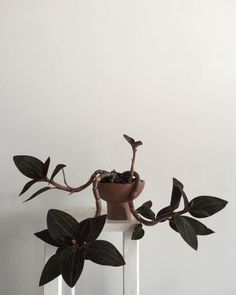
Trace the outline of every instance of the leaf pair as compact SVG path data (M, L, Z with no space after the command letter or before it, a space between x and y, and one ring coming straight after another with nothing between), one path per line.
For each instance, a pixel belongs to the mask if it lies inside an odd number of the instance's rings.
M40 160L32 156L21 155L17 155L13 157L13 159L14 163L21 173L27 177L37 181L44 178L47 175L50 162L50 158L47 159L44 164L41 160Z
M171 228L180 233L181 236L185 241L188 244L194 249L197 250L198 246L197 234L198 235L208 235L213 233L215 232L208 228L202 223L197 220L190 217L180 215L179 213L176 213L174 217L174 218L169 221L169 226L170 224Z
M152 205L151 201L146 202L140 207L135 211L140 214L147 219L152 220L158 219L159 223L168 219L170 219L169 224L171 228L180 233L183 239L193 248L197 251L198 244L197 235L208 235L213 233L213 231L197 220L190 217L182 216L181 214L188 212L193 216L199 218L204 218L212 215L223 209L226 205L227 201L221 199L216 197L206 196L200 196L195 198L189 202L187 197L183 189L183 184L179 181L173 177L173 185L170 205L165 207L159 211L155 217L154 213L151 209ZM137 224L134 229L132 239L139 239L143 237L144 231L141 224ZM181 197L183 197L184 201L184 210L174 213L174 211L178 208L180 203Z
M189 206L189 213L193 216L197 218L205 218L210 216L216 213L221 210L226 206L228 202L222 199L216 197L208 196L200 196L191 200L191 201L188 206Z
M14 162L16 166L22 174L29 178L33 179L26 183L22 190L20 194L19 193L20 196L30 189L34 184L40 181L47 181L47 176L50 163L50 158L49 156L45 162L45 163L35 157L26 155L18 155L13 157ZM54 188L50 187L47 186L42 188L37 191L30 197L23 202L25 202L30 200L34 198L40 194ZM57 174L65 167L67 167L63 164L58 164L54 170L50 178L49 183L50 185L50 183Z
M78 280L82 272L84 265L84 249L80 248L72 247L68 247L64 248L60 248L53 256L51 256L45 265L40 278L39 287L51 281L57 277L61 274L63 278L69 287L73 287Z
M49 183L53 180L56 175L64 168L67 166L63 164L58 164L55 168L50 178Z
M208 235L214 233L211 229L207 228L204 224L193 218L185 216L183 216L178 213L177 212L169 222L170 227L178 232L179 232L183 239L193 248L197 251L198 245L197 235ZM227 201L221 199L216 197L204 196L200 196L193 199L188 205L188 210L191 215L198 218L204 218L212 215L218 212L223 209L227 205Z
M151 220L155 220L155 213L153 212L151 208L152 206L152 201L147 201L138 208L137 208L136 212L140 214L147 219Z
M155 220L155 214L152 210L151 208L152 206L152 201L148 201L144 203L138 208L137 208L136 212L143 216L145 218L151 220ZM134 240L138 240L144 237L145 232L141 223L137 224L136 224L133 231L131 239Z
M54 246L59 247L56 253L49 259L44 268L40 280L40 286L45 284L52 280L61 274L66 283L71 287L75 285L81 274L83 269L85 258L101 265L120 266L125 264L125 263L123 258L119 251L109 242L101 240L96 240L100 234L104 226L106 219L106 215L93 218L87 218L79 223L70 215L62 211L54 209L48 211L47 220L48 229L35 234L37 237Z
M50 157L48 157L44 164L41 160L40 160L32 156L22 155L18 155L13 157L14 162L16 166L22 174L29 178L33 179L31 180L25 184L20 194L19 193L20 196L30 189L34 184L45 179L46 179L49 167L50 161ZM50 187L44 187L34 193L31 197L24 201L25 202L34 198L38 195L51 189Z
M139 146L143 144L141 141L136 141L132 138L125 134L123 134L124 137L127 141L132 147L134 149L135 149Z
M165 207L158 212L156 216L155 217L155 213L151 210L152 205L151 201L146 202L140 207L136 210L136 211L144 217L151 220L155 220L155 219L166 215L169 213L173 213L173 211L177 209L179 206L181 198L183 195L185 205L189 204L188 203L188 200L186 195L184 191L183 190L183 184L179 181L177 179L173 178L173 185L170 205Z
M188 200L186 195L183 189L184 187L182 183L178 180L175 178L173 178L173 185L171 197L170 207L172 210L172 211L176 210L179 206L181 198L182 197L183 197L185 206L188 204Z
M141 223L137 224L136 224L133 231L131 239L134 240L138 240L142 238L144 236L145 232Z
M189 209L189 213L193 216L199 218L204 218L212 215L223 209L227 204L228 202L222 199L216 197L208 196L200 196L193 199L189 202L187 197L183 189L183 184L177 180L178 179L173 178L173 186L170 205L170 209L173 211L177 209L178 208L180 203L181 197L182 196L184 200L184 205Z
M97 239L101 232L104 226L106 219L106 215L101 216L92 218L88 218L84 220L79 223L75 218L63 211L55 209L49 209L47 216L47 225L48 229L42 231L34 234L45 242L54 246L60 247L61 246L68 246L72 245L72 240L78 242L79 247L85 243L89 243Z
M183 189L184 187L182 183L178 180L175 178L173 178L173 185L172 189L170 205L167 206L163 208L157 213L156 218L160 218L160 222L166 221L165 220L165 216L174 212L179 206L181 199L183 196L185 208L187 205L188 207L188 199ZM162 215L164 219L162 220L161 221Z

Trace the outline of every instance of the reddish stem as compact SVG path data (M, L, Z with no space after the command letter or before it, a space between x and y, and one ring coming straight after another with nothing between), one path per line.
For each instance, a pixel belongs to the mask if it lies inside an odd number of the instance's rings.
M131 183L134 175L134 166L136 157L136 153L137 149L136 148L132 146L133 156L131 164L130 172L130 176L128 182Z
M129 207L132 214L136 220L143 224L147 226L152 226L157 224L157 223L171 219L176 213L183 214L189 212L188 207L186 204L184 209L177 212L169 212L164 214L157 217L153 220L147 220L140 215L136 210L133 203L133 200L137 194L137 190L140 179L140 177L138 173L134 171L135 181L134 187L133 188L130 194Z

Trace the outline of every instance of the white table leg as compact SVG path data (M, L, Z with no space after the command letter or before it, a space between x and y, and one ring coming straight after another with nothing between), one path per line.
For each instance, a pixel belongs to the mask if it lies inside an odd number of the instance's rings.
M135 240L131 240L132 232L133 232L133 228L132 228L123 232L123 253L126 264L123 268L123 295L139 295L139 245L139 241Z
M59 282L60 280L60 287L61 289L59 293L57 294L60 295L75 295L75 288L70 288L64 281L61 275L58 279Z

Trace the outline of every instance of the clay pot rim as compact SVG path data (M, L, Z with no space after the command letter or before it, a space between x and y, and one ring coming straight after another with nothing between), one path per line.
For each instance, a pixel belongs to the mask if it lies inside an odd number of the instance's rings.
M98 185L122 185L123 186L128 185L132 185L136 182L134 181L130 183L126 182L128 183L122 183L108 182L99 182ZM143 183L144 182L145 184L145 180L141 180L140 178L139 183Z
M118 220L129 219L131 218L131 214L129 206L129 198L133 188L137 189L136 190L136 194L134 198L135 199L140 195L143 189L145 184L144 180L137 180L130 183L105 183L99 182L98 185L98 189L100 196L101 199L107 202L108 214L108 218ZM138 186L135 188L136 184Z

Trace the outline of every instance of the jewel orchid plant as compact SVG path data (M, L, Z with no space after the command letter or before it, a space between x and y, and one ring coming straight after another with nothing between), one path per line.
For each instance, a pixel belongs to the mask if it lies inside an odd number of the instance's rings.
M72 216L60 210L52 209L48 211L47 220L48 229L42 231L35 234L40 239L58 248L54 255L47 262L43 270L40 281L40 285L44 285L61 274L66 283L72 288L79 278L83 269L84 263L87 259L102 265L121 266L126 263L116 247L107 241L97 239L102 230L106 220L106 217L111 218L116 209L122 204L137 221L133 231L132 238L134 240L141 239L144 235L144 231L143 226L152 226L167 221L171 229L179 233L186 243L197 251L198 245L198 235L208 235L215 232L198 220L209 217L223 209L227 205L227 201L214 196L201 195L189 200L184 190L183 184L174 177L170 203L156 213L152 209L152 201L147 201L143 205L136 209L134 205L134 199L139 195L143 188L144 182L134 168L135 164L137 148L142 145L142 141L137 141L125 134L124 137L131 147L133 155L130 170L121 173L114 170L110 172L101 169L97 170L92 174L87 182L77 187L73 187L68 184L65 173L66 164L58 164L49 175L50 157L44 162L35 157L27 155L17 155L13 157L14 163L21 173L31 179L25 185L21 191L20 196L25 193L36 183L44 183L46 185L31 195L25 202L33 199L42 193L51 190L61 190L71 194L77 193L85 189L91 185L95 201L96 209L95 216L84 220L80 222L76 221ZM108 215L101 215L101 199L107 200ZM63 183L60 183L54 179L60 173L62 173ZM110 193L117 195L115 200L110 200ZM104 198L108 187L108 199ZM183 208L179 209L182 199L183 201Z
M94 218L88 218L80 222L80 223L70 215L62 211L54 209L49 209L47 216L47 223L48 229L35 233L36 236L47 243L58 248L53 256L51 256L45 265L41 275L39 285L41 286L49 282L57 277L61 274L65 282L71 287L75 285L81 274L84 266L85 260L89 260L100 265L121 266L125 264L124 259L116 247L107 241L97 239L103 229L106 219L106 215L102 215Z

